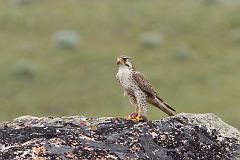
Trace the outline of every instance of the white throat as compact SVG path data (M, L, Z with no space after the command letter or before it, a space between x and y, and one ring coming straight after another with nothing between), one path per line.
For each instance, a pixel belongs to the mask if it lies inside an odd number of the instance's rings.
M130 68L128 66L124 65L119 65L119 70L130 70Z
M120 83L124 89L127 89L131 87L131 83L130 78L131 80L130 76L131 78L131 69L128 67L124 65L119 65L119 67L117 75L116 75Z

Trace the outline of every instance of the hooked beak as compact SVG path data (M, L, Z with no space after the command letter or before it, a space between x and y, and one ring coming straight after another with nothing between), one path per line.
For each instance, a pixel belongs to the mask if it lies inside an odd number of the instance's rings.
M119 64L123 64L123 59L121 58L117 58L117 66Z

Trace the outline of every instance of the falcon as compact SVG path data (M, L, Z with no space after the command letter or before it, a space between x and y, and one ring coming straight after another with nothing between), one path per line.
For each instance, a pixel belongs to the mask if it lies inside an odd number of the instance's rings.
M116 77L118 81L122 87L124 92L124 96L128 97L129 101L135 108L135 112L134 112L128 116L128 119L136 121L147 121L147 103L149 103L158 108L170 116L173 116L176 110L173 108L162 99L155 90L150 83L141 72L136 71L134 67L130 57L126 56L121 56L117 58L117 62L118 70Z

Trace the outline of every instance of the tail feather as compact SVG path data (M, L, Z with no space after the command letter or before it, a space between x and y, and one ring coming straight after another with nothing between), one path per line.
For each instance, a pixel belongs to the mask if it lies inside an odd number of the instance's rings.
M174 116L175 115L173 110L169 108L170 107L163 102L161 101L160 100L157 107L164 112L170 116Z
M170 116L174 116L174 113L176 110L170 106L161 99L157 98L155 98L152 100L148 102L150 103L164 112Z
M161 100L159 101L162 101L165 105L166 107L175 112L176 112L176 110L170 106L170 105L165 102Z

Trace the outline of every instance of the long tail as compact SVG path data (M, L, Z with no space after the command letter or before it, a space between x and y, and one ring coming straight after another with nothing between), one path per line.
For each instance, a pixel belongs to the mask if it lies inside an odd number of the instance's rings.
M158 98L154 97L156 98L150 100L149 103L150 103L164 112L170 116L174 116L174 112L177 111L169 105L160 98L156 97Z

